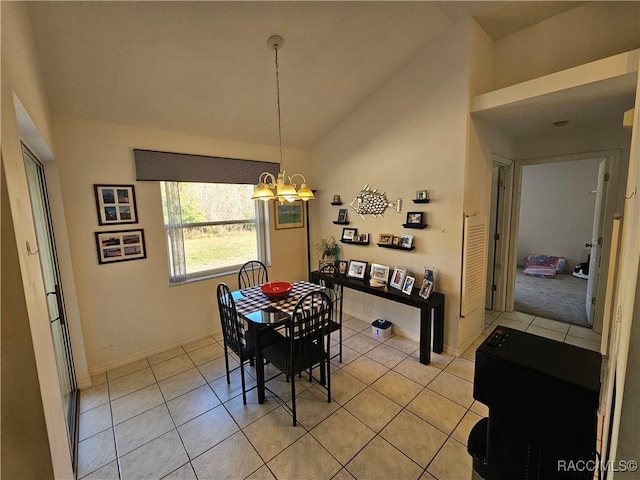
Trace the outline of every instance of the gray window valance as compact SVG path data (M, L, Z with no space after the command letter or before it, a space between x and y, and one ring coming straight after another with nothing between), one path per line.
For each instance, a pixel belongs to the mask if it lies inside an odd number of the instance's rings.
M138 181L165 181L215 183L240 184L257 184L259 176L262 172L268 172L276 176L279 170L279 163L207 156L134 149L134 154L137 178Z

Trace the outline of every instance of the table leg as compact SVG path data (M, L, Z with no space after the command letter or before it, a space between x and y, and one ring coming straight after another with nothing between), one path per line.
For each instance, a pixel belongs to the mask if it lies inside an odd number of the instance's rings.
M433 344L433 351L439 354L443 353L444 333L444 311L445 313L444 297L439 305L434 309L433 328L434 335Z
M258 403L263 404L265 400L265 393L264 370L264 363L261 351L260 344L260 329L258 325L253 325L254 341L256 377L258 397Z
M420 336L419 359L420 363L427 365L431 362L431 312L434 310L429 306L420 308Z

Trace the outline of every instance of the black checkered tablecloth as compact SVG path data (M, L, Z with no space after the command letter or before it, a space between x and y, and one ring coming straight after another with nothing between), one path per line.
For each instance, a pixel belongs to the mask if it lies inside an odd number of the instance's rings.
M291 316L297 303L302 296L313 291L324 290L322 286L305 281L293 282L293 289L289 296L281 300L273 301L267 298L261 291L259 286L249 288L234 292L234 296L237 312L241 315L246 315L256 311L271 307L279 310Z

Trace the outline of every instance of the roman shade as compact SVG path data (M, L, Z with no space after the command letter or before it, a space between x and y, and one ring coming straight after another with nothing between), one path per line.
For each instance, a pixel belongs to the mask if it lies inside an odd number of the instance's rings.
M279 170L279 164L270 162L237 159L229 158L134 149L134 154L137 178L138 181L164 181L239 184L256 184L261 173L268 172L276 176Z

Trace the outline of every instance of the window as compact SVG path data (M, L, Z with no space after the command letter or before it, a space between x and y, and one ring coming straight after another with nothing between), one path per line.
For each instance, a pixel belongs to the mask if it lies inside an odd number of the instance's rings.
M266 258L266 248L263 207L262 203L250 199L254 185L181 182L160 182L161 185L165 228L171 283L181 283L187 280L232 272L248 260L258 259L264 262Z

